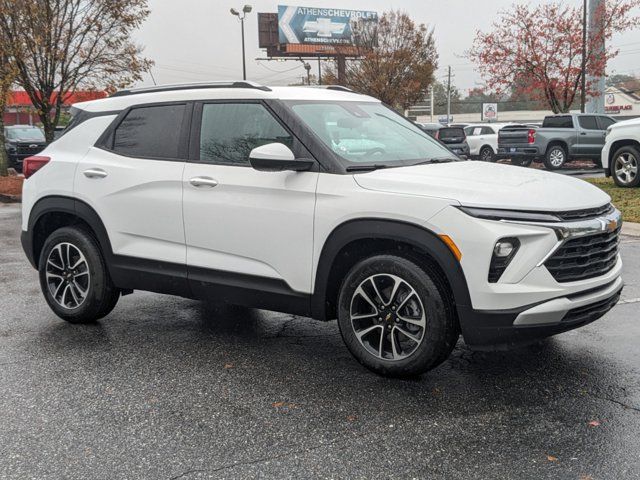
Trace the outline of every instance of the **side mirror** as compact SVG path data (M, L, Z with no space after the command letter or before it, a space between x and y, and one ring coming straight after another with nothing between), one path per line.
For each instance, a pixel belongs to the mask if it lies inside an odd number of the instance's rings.
M304 158L300 159L296 159L290 148L283 144L279 143L270 143L253 149L250 153L249 158L250 164L255 170L267 172L294 171L306 171L311 169L315 163L313 160Z

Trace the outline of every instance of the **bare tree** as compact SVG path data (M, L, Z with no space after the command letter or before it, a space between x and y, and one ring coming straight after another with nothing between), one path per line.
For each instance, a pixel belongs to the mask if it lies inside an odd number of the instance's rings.
M48 141L52 141L54 131L59 121L64 102L76 89L114 89L123 87L141 78L141 73L149 69L151 62L142 56L142 48L131 42L131 32L140 26L149 14L146 0L0 0L0 28L3 32L6 53L13 61L17 70L17 82L26 92L37 111Z
M392 11L383 13L378 22L363 20L353 23L354 41L361 59L347 61L345 69L345 85L359 92L371 95L396 108L405 109L423 99L429 86L433 83L438 58L433 31L422 24L416 25L407 14L400 11ZM337 83L337 67L331 67L322 82Z

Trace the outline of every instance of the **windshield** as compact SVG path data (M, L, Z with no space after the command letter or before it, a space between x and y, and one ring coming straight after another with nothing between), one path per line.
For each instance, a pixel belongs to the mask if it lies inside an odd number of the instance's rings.
M374 163L378 165L393 166L409 165L428 161L432 159L446 159L459 160L451 152L408 120L380 103L366 102L313 101L289 101L288 105L303 122L340 158L351 164L365 164Z
M38 141L46 141L43 132L39 128L33 127L20 127L18 128L8 128L6 131L6 135L8 139L13 140Z

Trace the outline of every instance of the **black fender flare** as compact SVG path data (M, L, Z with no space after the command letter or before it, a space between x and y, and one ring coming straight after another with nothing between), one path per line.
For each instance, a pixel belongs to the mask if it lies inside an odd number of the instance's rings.
M370 239L392 240L408 244L429 255L437 264L445 275L453 294L456 306L471 307L470 296L466 280L460 264L446 245L435 233L420 226L404 222L384 219L358 219L348 221L336 227L327 238L320 255L315 278L314 291L311 301L311 310L313 318L324 320L328 319L328 314L326 300L329 285L328 281L333 264L339 253L345 246L357 240Z
M31 263L37 268L37 255L34 242L35 227L40 219L45 215L49 213L66 213L75 216L87 224L92 230L97 240L106 259L109 260L113 257L113 252L107 231L99 216L92 207L83 201L74 198L62 196L48 196L40 199L35 203L30 212L28 223L28 229L26 233L26 239L22 240L25 245L25 252Z

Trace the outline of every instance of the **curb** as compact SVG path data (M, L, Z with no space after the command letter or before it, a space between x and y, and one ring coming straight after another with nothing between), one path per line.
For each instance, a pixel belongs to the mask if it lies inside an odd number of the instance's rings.
M621 234L626 236L635 237L640 237L640 223L627 222L623 222Z
M16 195L0 194L0 203L21 203L21 199L22 199L21 195Z

